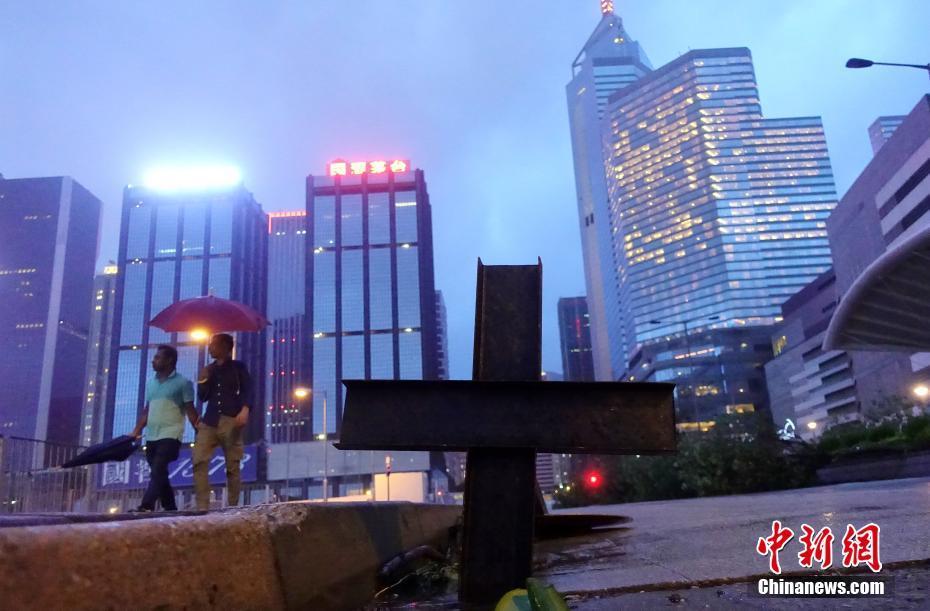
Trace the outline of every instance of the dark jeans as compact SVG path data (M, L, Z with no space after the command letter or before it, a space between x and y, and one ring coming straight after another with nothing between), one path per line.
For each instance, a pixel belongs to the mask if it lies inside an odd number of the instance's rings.
M156 500L160 500L163 510L173 511L177 510L173 490L170 484L168 468L170 463L178 459L181 442L174 439L161 439L154 441L148 441L146 445L146 459L151 469L149 484L143 497L140 508L154 510Z

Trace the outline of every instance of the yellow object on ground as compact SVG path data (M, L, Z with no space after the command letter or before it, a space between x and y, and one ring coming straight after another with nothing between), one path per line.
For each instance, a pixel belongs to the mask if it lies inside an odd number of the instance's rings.
M506 593L497 604L494 611L532 611L528 595L527 589L515 589Z
M569 611L569 608L562 597L553 586L530 577L527 581L527 589L515 589L508 592L502 597L495 607L495 611Z

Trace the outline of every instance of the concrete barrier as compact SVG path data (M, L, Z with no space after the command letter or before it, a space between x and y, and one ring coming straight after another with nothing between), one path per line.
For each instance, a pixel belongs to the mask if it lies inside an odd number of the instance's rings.
M461 514L461 507L401 503L323 504L298 502L239 509L199 516L162 517L158 519L46 526L0 528L0 607L14 609L353 609L368 602L376 589L377 570L394 555L421 544L445 544L449 531Z

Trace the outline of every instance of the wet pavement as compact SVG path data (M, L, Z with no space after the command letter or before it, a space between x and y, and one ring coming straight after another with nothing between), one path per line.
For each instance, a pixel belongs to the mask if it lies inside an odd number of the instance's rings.
M754 551L758 538L770 535L772 520L777 519L797 533L781 554L783 571L801 571L797 557L801 524L805 522L817 530L830 525L836 538L833 545L835 565L840 563L843 534L848 523L859 528L872 521L880 526L880 550L882 562L889 564L930 559L930 478L923 478L846 484L757 494L600 506L565 511L628 515L633 518L629 529L587 535L583 537L542 542L536 545L536 575L552 583L561 592L578 593L645 586L712 583L744 579L768 573L768 560Z
M683 588L611 595L607 593L568 597L570 609L581 611L614 611L620 609L638 610L667 609L770 609L778 610L867 609L913 610L930 608L928 593L930 586L930 566L907 567L882 572L892 578L893 595L885 598L764 598L754 594L755 582L729 584L699 588Z
M930 478L844 484L766 493L580 508L557 513L594 513L630 516L633 520L623 527L575 537L536 542L534 576L552 584L565 595L571 609L582 611L690 608L737 609L930 609ZM770 535L772 519L777 519L797 533L780 555L784 574L815 574L798 566L800 524L806 523L818 530L829 525L834 531L834 566L841 566L843 533L848 522L859 528L872 521L880 526L880 554L885 567L880 574L891 578L893 595L885 598L763 598L753 593L758 577L769 576L767 559L754 550L759 537ZM452 592L426 600L395 604L372 604L368 609L413 609L450 610L461 609Z

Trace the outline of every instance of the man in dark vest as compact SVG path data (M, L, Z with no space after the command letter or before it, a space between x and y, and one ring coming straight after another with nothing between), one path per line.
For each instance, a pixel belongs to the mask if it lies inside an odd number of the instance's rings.
M216 447L220 446L224 453L228 492L227 497L229 506L238 505L240 492L240 464L244 454L243 433L250 413L252 384L248 369L244 363L232 358L234 343L233 336L226 334L216 334L211 341L207 350L214 361L202 369L198 378L198 397L206 406L198 428L193 455L193 466L197 509L209 510L210 493L209 472L211 458Z

